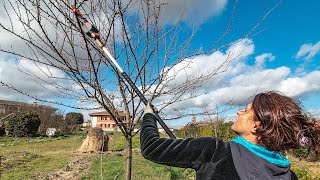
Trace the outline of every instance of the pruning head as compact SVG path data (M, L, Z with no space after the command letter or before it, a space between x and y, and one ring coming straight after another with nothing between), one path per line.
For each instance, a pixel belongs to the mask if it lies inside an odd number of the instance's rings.
M100 37L100 35L98 29L95 27L89 22L88 21L80 12L78 9L75 8L72 10L73 12L76 16L80 23L82 31L87 35L92 38L97 39L101 38Z

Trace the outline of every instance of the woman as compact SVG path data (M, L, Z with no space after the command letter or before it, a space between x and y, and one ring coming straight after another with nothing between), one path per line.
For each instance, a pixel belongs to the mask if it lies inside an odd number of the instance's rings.
M308 140L317 140L319 130L315 125L315 121L310 118L304 113L296 102L290 98L275 92L269 92L256 95L252 103L248 104L245 109L237 112L237 119L230 129L236 132L239 136L230 142L225 142L219 138L211 138L207 137L183 139L173 139L159 138L159 135L154 114L149 106L146 107L145 112L141 126L141 132L140 139L142 155L147 159L160 164L185 168L193 168L196 172L196 179L214 179L218 180L229 179L259 179L263 180L280 179L284 180L297 179L294 173L290 170L290 161L279 153L288 149L301 147L301 141L305 142Z

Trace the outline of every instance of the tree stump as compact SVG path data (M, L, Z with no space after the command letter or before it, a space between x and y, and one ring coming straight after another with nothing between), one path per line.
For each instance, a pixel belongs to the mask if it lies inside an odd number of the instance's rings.
M84 153L103 152L108 151L108 143L109 139L108 135L104 135L104 133L102 129L100 128L90 128L88 129L87 130L87 136L86 138L79 149L77 150L80 152Z

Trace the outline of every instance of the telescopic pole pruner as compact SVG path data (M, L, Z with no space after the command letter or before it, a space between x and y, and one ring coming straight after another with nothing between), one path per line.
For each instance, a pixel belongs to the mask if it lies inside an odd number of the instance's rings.
M105 46L100 40L100 35L98 29L95 27L84 17L83 16L78 9L73 9L73 13L75 14L79 21L83 32L90 37L94 39L98 46L102 49L109 59L115 66L118 70L124 79L126 80L136 93L144 104L147 105L148 103L147 99L145 97L133 82L127 74L121 67ZM175 135L173 134L164 122L156 112L155 114L156 118L159 123L163 128L169 136L170 138L175 139L176 139Z

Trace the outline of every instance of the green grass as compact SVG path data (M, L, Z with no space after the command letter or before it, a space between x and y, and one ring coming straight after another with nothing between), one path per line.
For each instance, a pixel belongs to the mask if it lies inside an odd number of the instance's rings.
M1 177L3 180L8 179L41 179L45 177L49 174L65 167L74 156L73 153L81 144L82 140L84 136L81 133L76 135L72 135L66 138L65 137L47 138L40 137L34 138L0 138L2 146L0 151L1 159L2 160L0 169L1 171Z
M0 138L2 144L1 151L2 161L1 170L2 174L1 177L3 180L8 179L44 179L54 172L66 168L69 162L74 158L73 151L80 146L82 141L85 137L84 133L75 135L64 138L45 138L41 137L35 138ZM114 133L109 135L109 153L97 155L89 169L88 174L83 177L83 179L106 179L124 179L125 173L125 164L126 142L124 137L119 133ZM133 156L132 179L184 179L193 179L194 175L194 170L169 167L153 163L143 158L140 153L139 149L139 136L135 136L133 139Z
M126 141L124 137L121 133L110 133L112 134L108 134L109 138L109 150L114 151L121 151L125 149L126 149ZM139 136L137 135L133 137L132 142L132 147L134 148L138 148L140 147L140 143Z
M18 138L12 137L1 137L0 140L0 147L16 146L19 145L25 145L29 146L32 143L36 143L52 141L59 140L67 138L68 137L63 136L59 136L57 137L51 137L53 138L45 137L22 137ZM81 137L84 135L80 134L75 135Z
M22 179L47 179L53 173L63 169L67 170L69 162L82 155L73 153L81 145L82 141L87 135L83 132L66 137L46 138L47 137L27 138L0 138L1 172L1 180ZM119 133L109 134L109 152L102 154L92 154L94 160L86 173L81 179L103 179L108 180L119 179L123 180L125 176L126 160L126 142L124 137ZM192 169L185 169L166 166L154 163L143 158L139 149L139 137L138 135L133 138L133 156L132 179L160 180L190 179L194 179L195 173ZM319 162L313 163L312 162L300 161L298 159L290 158L292 162L292 169L296 172L300 179L307 180L317 178L319 179Z
M109 135L109 153L100 155L94 160L90 169L87 175L82 178L85 179L98 179L113 180L117 177L116 179L125 179L126 158L125 153L126 155L126 142L124 137L119 133L114 133ZM140 144L139 137L138 135L133 137L132 141L133 151L132 176L132 179L150 179L154 180L159 179L163 180L186 179L194 179L194 171L191 169L185 169L166 166L157 164L147 160L143 158L140 152L139 148Z
M164 180L187 179L194 179L194 171L191 169L185 169L166 166L157 164L147 160L142 157L138 149L134 149L133 154L132 179L136 179L138 180L143 179ZM125 179L125 174L126 160L125 153L117 152L119 153L113 153L106 155L102 155L95 160L92 165L90 169L88 174L82 179L103 179L108 180L118 179Z

